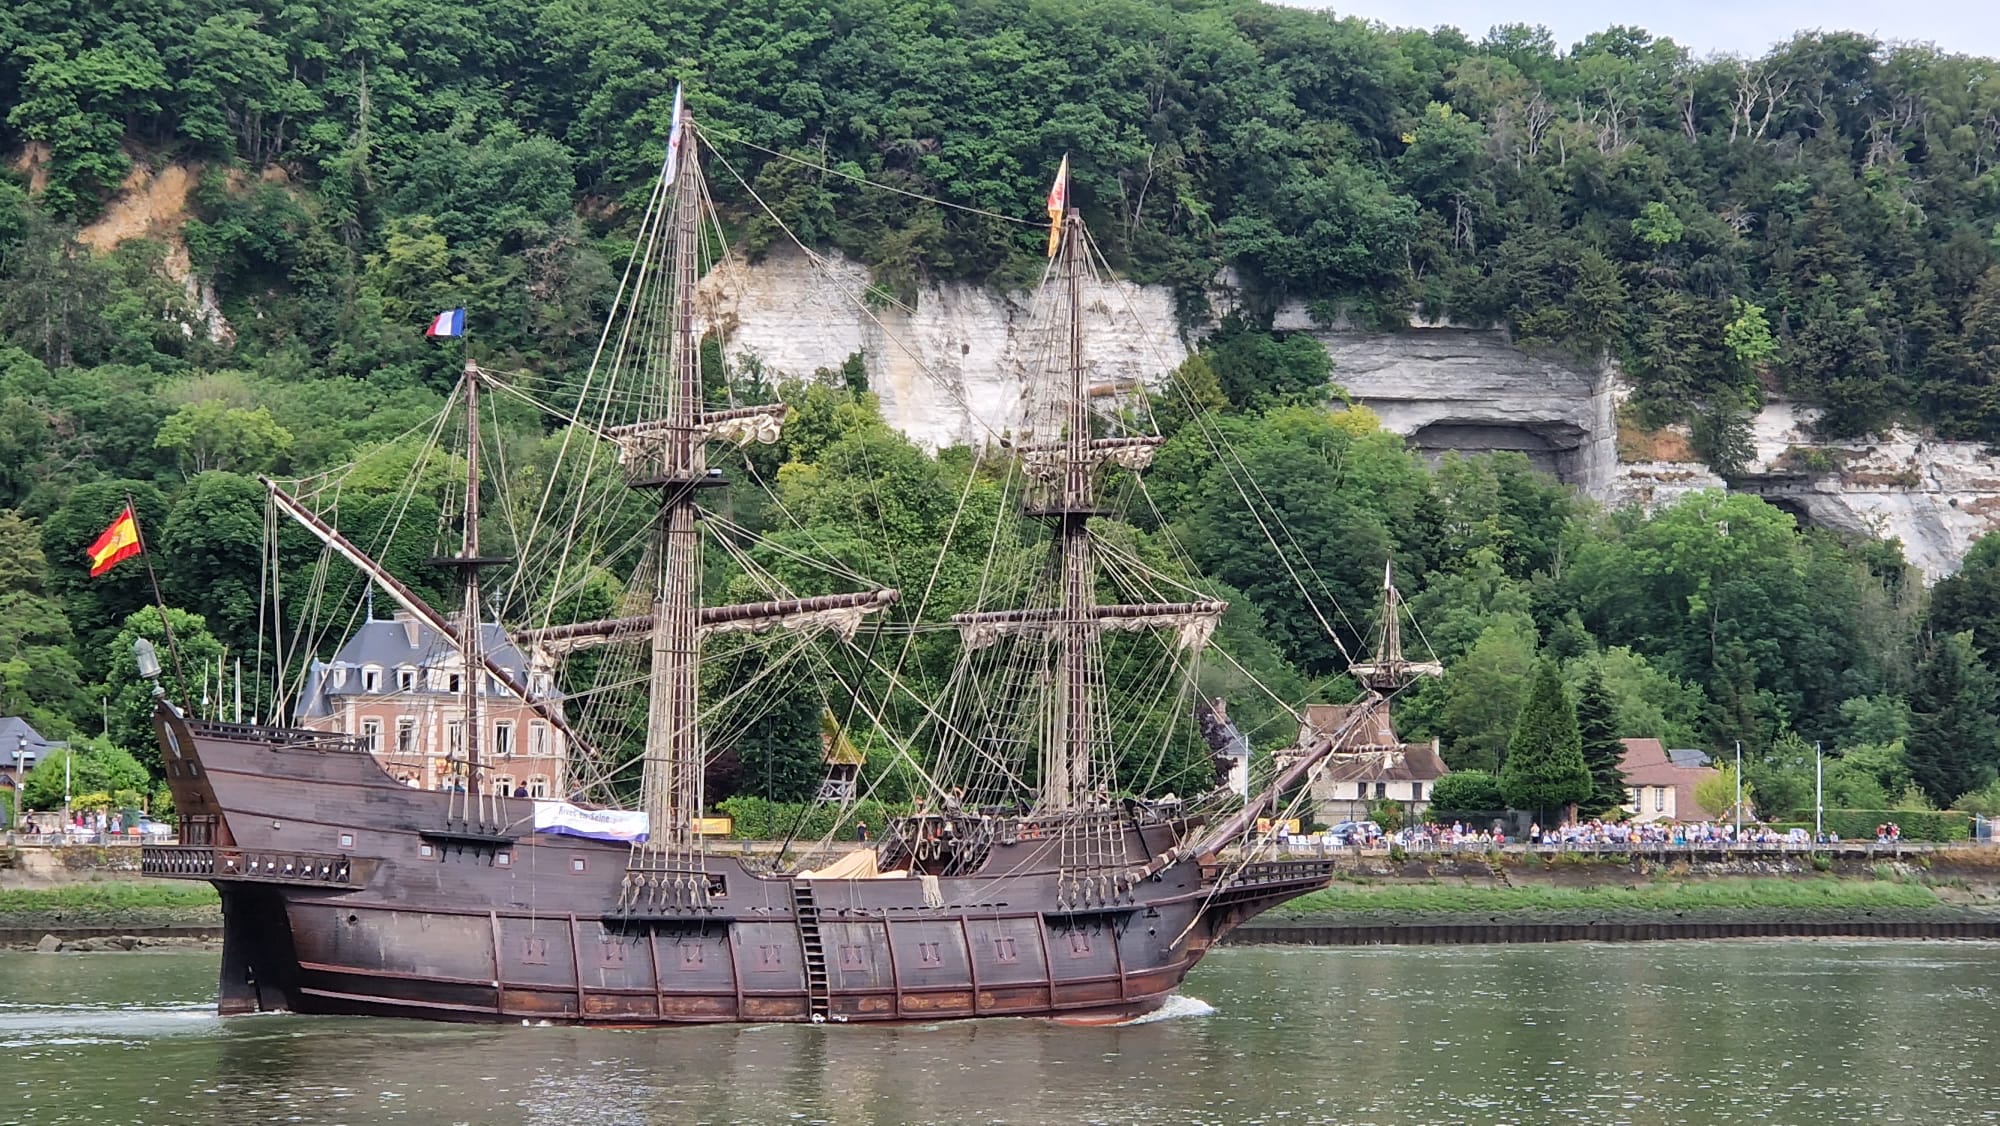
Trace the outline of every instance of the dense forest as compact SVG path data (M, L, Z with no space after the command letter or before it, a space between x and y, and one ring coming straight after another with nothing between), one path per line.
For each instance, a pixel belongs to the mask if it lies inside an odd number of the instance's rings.
M1418 314L1506 326L1521 344L1623 366L1645 423L1687 422L1700 452L1725 472L1745 457L1747 416L1772 391L1818 405L1831 435L1909 423L1946 437L2000 441L2000 64L1840 32L1805 34L1757 59L1701 58L1627 27L1561 46L1537 29L1405 31L1240 0L690 2L335 0L307 7L219 0L16 0L0 17L0 390L0 714L24 714L53 736L97 736L148 757L127 647L133 613L153 600L141 572L87 579L80 552L130 495L189 641L200 654L255 652L263 508L254 472L300 475L357 460L388 491L399 436L440 408L455 362L420 331L438 308L472 308L482 353L510 369L561 376L587 364L649 178L659 165L676 81L705 127L731 242L754 256L785 238L758 199L802 238L866 262L887 294L931 276L1017 286L1040 269L1042 234L1031 223L1052 167L1070 154L1077 201L1114 267L1177 292L1186 329L1210 323L1209 287L1227 270L1247 302L1168 383L1158 414L1174 434L1124 535L1180 546L1238 607L1226 632L1264 679L1297 697L1342 693L1340 645L1359 646L1384 557L1394 557L1425 639L1450 672L1402 702L1406 734L1441 737L1454 766L1499 769L1539 659L1610 694L1617 733L1721 749L1741 740L1766 810L1809 804L1813 742L1840 753L1828 775L1839 805L2000 804L1994 665L2000 661L2000 543L1980 546L1960 574L1926 593L1890 543L1840 543L1751 498L1702 494L1655 514L1596 511L1507 456L1424 464L1360 410L1328 411L1339 376L1312 341L1267 331L1280 303L1301 300L1316 317L1392 328ZM890 563L938 542L937 495L958 495L971 469L960 451L929 457L883 427L856 363L841 373L769 373L812 423L784 447L792 503L834 540L887 491L906 498ZM199 179L176 247L136 236L102 252L80 241L135 167L192 169ZM1211 448L1219 432L1257 476L1310 591L1288 578ZM1249 722L1263 746L1291 735L1270 710ZM214 293L223 333L185 281L189 271ZM526 416L504 420L527 451L544 437ZM1323 626L1305 593L1346 611Z

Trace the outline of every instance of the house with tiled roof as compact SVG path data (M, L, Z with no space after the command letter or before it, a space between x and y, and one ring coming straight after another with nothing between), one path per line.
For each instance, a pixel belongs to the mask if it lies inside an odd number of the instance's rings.
M1695 799L1695 786L1705 780L1721 776L1706 753L1696 750L1666 748L1659 739L1630 738L1621 740L1625 748L1621 763L1630 799L1625 808L1636 822L1681 822L1719 819L1725 812L1706 809Z
M1437 740L1411 743L1398 739L1388 707L1378 707L1350 737L1346 746L1329 757L1311 788L1315 818L1325 823L1367 819L1368 806L1381 799L1403 803L1408 817L1419 818L1428 807L1435 781L1450 771L1442 760ZM1309 705L1300 731L1300 745L1338 729L1353 712L1355 705Z
M406 612L389 619L368 618L328 661L311 664L296 719L300 727L358 737L391 775L420 788L444 788L464 773L464 657L441 633ZM532 797L558 796L567 746L563 734L487 672L478 675L481 756L491 788L508 793L524 787ZM544 699L554 694L549 673L532 669L500 624L482 625L484 653L516 680Z
M23 717L0 717L0 788L17 789L21 779L52 749L65 745L48 741Z

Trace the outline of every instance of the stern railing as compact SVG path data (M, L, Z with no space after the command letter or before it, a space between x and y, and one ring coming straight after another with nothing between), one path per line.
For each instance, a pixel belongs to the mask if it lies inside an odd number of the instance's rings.
M148 876L205 880L224 880L335 887L359 887L352 857L338 854L183 845L146 845L142 847L141 873Z

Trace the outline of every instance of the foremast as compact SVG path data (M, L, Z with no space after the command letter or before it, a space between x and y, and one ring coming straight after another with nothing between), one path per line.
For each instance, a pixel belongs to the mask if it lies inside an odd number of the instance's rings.
M1089 247L1079 212L1064 207L1053 235L1055 274L1061 296L1060 359L1052 368L1052 395L1042 403L1035 430L1018 450L1027 477L1024 511L1051 524L1052 607L957 614L953 619L968 649L979 649L1007 635L1039 636L1052 646L1049 691L1037 730L1039 785L1030 816L1047 823L1059 840L1061 901L1072 908L1108 904L1130 890L1134 863L1124 853L1124 827L1110 800L1118 784L1106 706L1102 635L1108 630L1175 629L1188 647L1204 645L1228 603L1217 601L1146 604L1100 604L1097 599L1098 565L1089 519L1110 513L1099 504L1100 471L1113 464L1136 470L1144 468L1164 439L1157 436L1097 437L1093 431L1092 389L1083 349L1082 313ZM1050 201L1068 199L1067 166Z

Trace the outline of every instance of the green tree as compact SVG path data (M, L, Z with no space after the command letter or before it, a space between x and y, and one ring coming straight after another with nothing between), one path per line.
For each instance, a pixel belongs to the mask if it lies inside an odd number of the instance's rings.
M813 799L826 775L820 718L823 707L820 693L795 686L776 691L776 698L734 746L740 765L736 791L776 802L798 802Z
M1891 808L1893 802L1910 788L1912 781L1907 755L1902 741L1885 743L1866 743L1847 747L1836 757L1829 757L1824 765L1823 790L1825 804L1829 808L1873 809Z
M66 792L72 796L95 792L111 794L148 790L151 786L147 772L138 759L124 749L102 739L93 738L72 741L69 746L50 748L24 780L23 792L28 808L36 810L55 810L61 807Z
M163 622L160 608L149 606L130 615L117 634L110 657L107 686L110 690L110 743L136 757L155 778L161 776L160 755L151 720L154 709L153 684L140 677L133 644L142 637L153 643L163 670L158 682L167 700L186 711L199 708L206 690L212 700L217 692L214 677L224 647L208 631L203 617L168 607ZM171 626L172 641L169 645L165 626Z
M1577 719L1552 658L1538 663L1527 699L1523 703L1500 775L1503 794L1511 808L1536 811L1543 820L1556 808L1590 800L1594 783L1584 757Z
M196 476L176 501L157 540L163 558L162 581L164 596L202 616L219 638L239 653L254 646L263 570L265 491L256 481L225 471L209 471Z
M1993 675L1981 662L1970 630L1934 637L1917 668L1915 684L1910 695L1910 731L1906 751L1911 777L1937 805L1947 805L1962 794L1982 787L1996 778L1995 756L2000 753L2000 727L1994 715L1996 697Z
M2000 535L1986 535L1973 542L1956 572L1938 582L1931 592L1929 615L1931 628L1943 633L1971 632L1976 647L1990 664L2000 653Z
M292 434L276 422L266 407L238 408L212 401L187 405L162 422L155 444L176 456L184 472L191 476L213 470L259 471L270 468L292 445Z
M1749 371L1759 371L1777 354L1778 344L1772 333L1763 307L1737 298L1731 298L1732 318L1724 328L1724 343L1733 357Z
M79 663L71 650L72 630L59 602L47 595L47 567L35 526L12 510L0 510L0 714L22 716L46 736L61 738L71 734L83 703L83 679Z
M1667 204L1654 200L1645 205L1640 216L1632 220L1630 226L1633 234L1655 251L1680 242L1686 228Z
M1597 817L1622 807L1628 799L1628 786L1621 767L1624 748L1616 725L1615 704L1599 670L1592 665L1578 688L1574 712L1584 760L1592 778L1592 791L1589 797L1579 801L1578 817Z
M1247 326L1239 317L1230 317L1216 334L1204 341L1200 352L1221 393L1235 406L1246 411L1257 411L1276 406L1318 402L1325 396L1333 366L1324 346L1308 333L1264 333ZM1186 392L1198 403L1212 401L1199 368L1185 373L1191 381Z
M1503 617L1481 633L1462 659L1448 667L1443 682L1446 698L1441 719L1449 735L1445 758L1454 771L1471 770L1500 771L1527 694L1535 659L1533 623L1523 615Z
M1733 763L1720 766L1716 774L1704 778L1696 783L1694 796L1697 804L1720 820L1733 822L1736 818L1739 792L1737 771ZM1747 822L1756 816L1757 795L1753 784L1745 779L1740 788L1742 817Z

